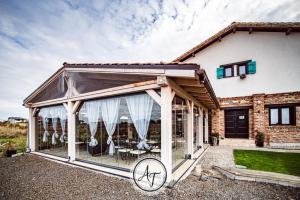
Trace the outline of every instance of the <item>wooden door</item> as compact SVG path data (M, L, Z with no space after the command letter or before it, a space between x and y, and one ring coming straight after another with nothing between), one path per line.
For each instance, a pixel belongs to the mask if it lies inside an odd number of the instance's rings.
M249 138L249 113L248 109L238 109L236 110L225 110L225 137L228 138Z

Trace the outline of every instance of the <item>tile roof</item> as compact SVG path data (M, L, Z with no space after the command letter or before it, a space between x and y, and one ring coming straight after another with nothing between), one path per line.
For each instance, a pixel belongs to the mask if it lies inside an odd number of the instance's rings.
M163 62L155 63L65 63L67 62L63 63L63 68L110 68L114 69L118 68L131 69L175 69L192 70L190 69L196 70L200 68L199 64L193 63L183 63L173 62L167 63Z

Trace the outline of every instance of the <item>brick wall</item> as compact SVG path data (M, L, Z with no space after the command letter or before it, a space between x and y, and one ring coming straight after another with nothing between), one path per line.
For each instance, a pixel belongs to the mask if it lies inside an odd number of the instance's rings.
M238 97L226 98L219 98L219 101L221 109L217 109L212 111L212 132L216 132L225 137L224 110L224 109L229 108L239 108L244 107L249 108L249 138L255 138L256 131L263 131L267 136L267 142L282 143L282 142L289 143L294 143L300 142L300 92L290 92L292 93L264 94L255 94L251 96ZM268 105L274 105L276 104L296 104L296 125L281 126L269 126L269 110Z
M214 110L212 110L212 133L220 133L218 134L222 137L225 137L225 133L224 118L224 110L216 109Z
M296 106L296 125L294 126L287 125L269 126L269 110L266 106L265 111L265 120L267 124L265 132L266 132L268 140L267 142L282 143L291 143L300 142L300 104ZM271 94L265 95L265 104L267 105L280 104L296 104L300 103L300 96L300 92L292 92L294 93L289 93Z

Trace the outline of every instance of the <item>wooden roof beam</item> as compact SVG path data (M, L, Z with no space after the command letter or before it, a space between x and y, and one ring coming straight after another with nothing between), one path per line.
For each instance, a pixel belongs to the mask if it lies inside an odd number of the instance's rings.
M183 89L189 92L200 93L204 93L208 91L204 88L200 87L183 87Z
M195 105L199 106L203 106L200 102L187 92L180 86L177 84L171 79L167 77L163 76L164 77L158 77L158 83L159 85L163 84L163 85L167 84L168 85L175 91L177 95L185 99L193 101Z
M178 85L183 86L194 86L199 87L201 84L199 80L195 79L191 79L177 78L173 78L173 82L174 80Z

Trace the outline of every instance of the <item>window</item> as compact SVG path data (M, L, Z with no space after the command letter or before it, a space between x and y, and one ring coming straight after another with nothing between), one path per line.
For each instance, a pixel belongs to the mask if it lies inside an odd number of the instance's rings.
M245 60L245 61L236 62L234 63L224 64L219 66L216 71L217 79L227 78L236 76L240 76L241 78L245 78L246 76L244 75L249 74L255 74L256 72L256 61L249 60Z
M290 118L289 115L290 117L289 109L290 108L282 108L281 110L282 124L290 124Z
M291 106L276 106L278 107L273 107L269 108L269 124L272 125L295 125L295 116L296 118L295 111L295 107Z
M247 71L248 67L247 69L247 64L241 64L243 65L238 65L237 68L237 74L238 76L243 75L249 74L248 73L248 69Z
M224 69L224 74L223 72L224 76L225 77L233 77L234 76L233 71L233 66L226 66L228 67L224 67L223 71Z

